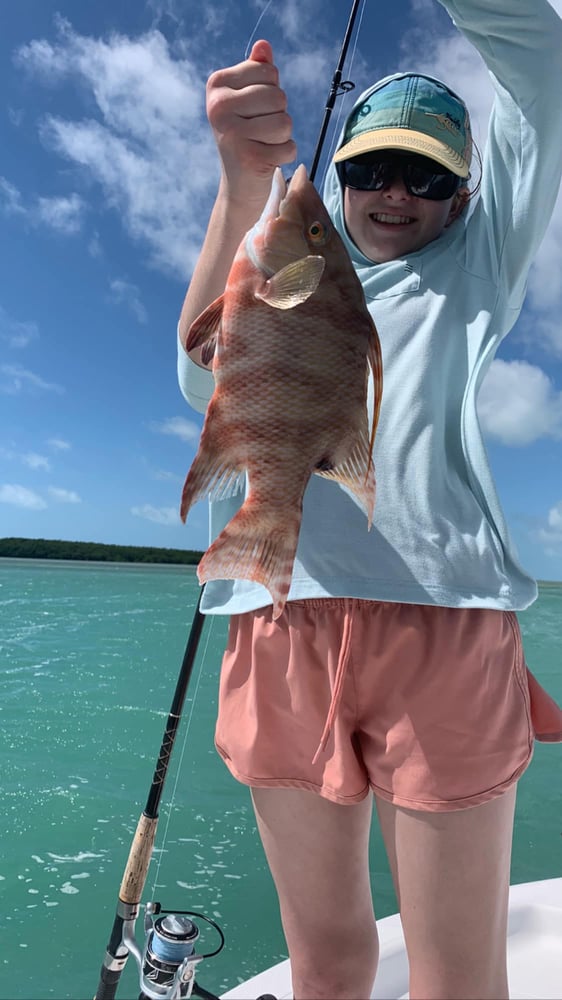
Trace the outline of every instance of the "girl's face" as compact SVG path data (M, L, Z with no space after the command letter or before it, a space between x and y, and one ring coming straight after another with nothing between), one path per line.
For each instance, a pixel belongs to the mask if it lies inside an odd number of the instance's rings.
M375 263L384 263L404 256L421 249L434 240L458 217L468 198L468 190L464 187L446 201L434 201L409 194L401 177L398 173L387 186L379 191L364 191L344 188L344 210L346 223L349 234L360 251Z

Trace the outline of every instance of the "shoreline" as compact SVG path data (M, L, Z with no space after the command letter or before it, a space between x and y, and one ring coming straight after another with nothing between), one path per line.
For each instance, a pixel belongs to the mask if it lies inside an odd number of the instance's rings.
M111 544L91 541L86 542L57 539L13 537L0 538L0 559L6 558L52 561L137 564L146 565L197 565L203 557L204 551L152 546Z

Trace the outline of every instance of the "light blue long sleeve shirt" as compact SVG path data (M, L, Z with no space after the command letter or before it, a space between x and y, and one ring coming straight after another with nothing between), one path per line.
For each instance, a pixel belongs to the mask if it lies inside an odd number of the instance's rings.
M289 600L334 596L458 607L481 607L511 610L526 608L536 597L536 583L519 565L494 485L477 417L477 393L500 342L513 326L522 308L529 268L551 217L562 171L562 22L545 0L441 0L457 26L485 58L495 89L479 199L467 217L461 217L424 249L388 263L374 264L362 255L345 230L341 188L334 167L328 171L323 200L345 242L359 276L381 340L384 369L384 391L375 449L377 496L373 527L368 533L365 515L344 488L313 475L304 497L303 517ZM252 581L213 581L206 586L202 607L203 612L233 614L271 604L269 591ZM193 364L178 344L178 376L183 393L195 409L204 410L213 390L213 375ZM213 539L241 505L240 497L210 503L210 534Z

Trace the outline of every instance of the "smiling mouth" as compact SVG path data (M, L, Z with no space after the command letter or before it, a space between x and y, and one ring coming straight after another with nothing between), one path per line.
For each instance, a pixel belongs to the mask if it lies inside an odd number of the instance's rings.
M375 222L394 225L404 225L409 224L415 221L412 217L406 216L391 215L384 213L374 213L369 216Z

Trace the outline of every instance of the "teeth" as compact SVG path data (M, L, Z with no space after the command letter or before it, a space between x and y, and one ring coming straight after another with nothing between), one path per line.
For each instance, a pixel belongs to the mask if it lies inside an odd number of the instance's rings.
M394 224L404 224L409 223L414 220L410 217L404 217L379 213L372 215L372 217L375 221L380 222Z

